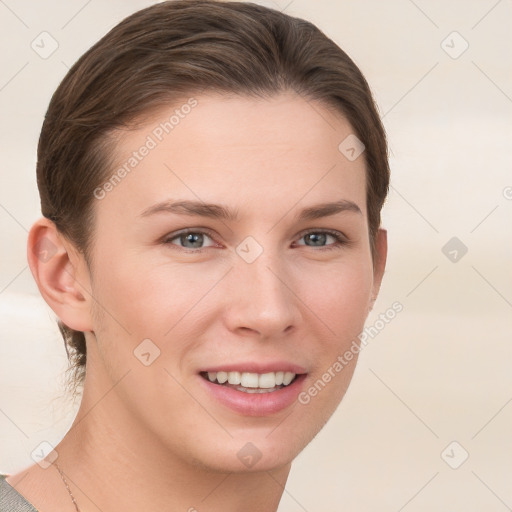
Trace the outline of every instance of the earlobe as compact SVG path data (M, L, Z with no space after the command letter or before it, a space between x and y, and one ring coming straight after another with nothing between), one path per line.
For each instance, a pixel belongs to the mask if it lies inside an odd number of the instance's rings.
M30 268L39 290L44 299L63 323L72 329L80 331L88 331L92 330L90 311L90 294L85 287L89 286L87 266L82 256L73 246L57 229L54 223L48 219L42 218L35 222L29 233L27 248L27 257Z

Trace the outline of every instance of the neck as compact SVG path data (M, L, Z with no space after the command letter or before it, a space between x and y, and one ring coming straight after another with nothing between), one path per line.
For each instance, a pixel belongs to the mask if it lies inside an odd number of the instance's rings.
M188 461L180 459L161 443L157 436L142 427L124 407L112 385L99 386L88 374L84 387L84 393L78 413L69 431L56 449L59 455L58 461L81 512L86 512L99 509L111 512L138 512L142 510L180 510L192 512L206 509L211 512L252 511L267 512L276 511L291 467L291 463L270 471L220 472L204 466L198 461Z

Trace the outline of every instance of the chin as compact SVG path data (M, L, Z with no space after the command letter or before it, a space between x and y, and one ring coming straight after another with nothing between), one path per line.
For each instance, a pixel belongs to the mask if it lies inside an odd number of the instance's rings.
M293 443L286 443L282 436L276 436L275 440L269 440L267 433L257 436L239 436L227 440L222 436L217 436L215 445L205 446L203 453L199 453L196 445L191 461L192 465L209 472L226 473L254 473L278 470L289 466L296 457L308 443L294 439Z
M195 463L211 470L223 473L257 473L263 471L272 471L288 467L299 454L309 443L317 433L319 429L314 429L314 432L296 431L296 429L282 428L285 426L278 426L271 429L239 431L235 437L226 440L227 436L217 436L218 444L203 447L206 453L196 459ZM291 415L286 421L293 421Z

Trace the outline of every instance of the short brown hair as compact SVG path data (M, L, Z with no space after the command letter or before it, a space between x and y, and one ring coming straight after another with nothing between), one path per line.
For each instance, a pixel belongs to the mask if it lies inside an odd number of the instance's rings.
M380 212L388 192L389 172L386 136L367 82L359 69L343 50L311 23L253 3L204 0L177 0L163 2L139 11L123 20L82 56L69 71L53 95L43 124L38 147L37 177L43 215L55 223L59 231L72 241L87 259L94 223L94 190L106 180L111 169L115 139L110 136L116 129L129 126L148 112L186 95L210 91L265 97L290 90L309 100L316 100L336 110L346 118L365 147L367 211L372 254L375 255L375 238L381 221ZM85 335L59 323L73 372L72 387L74 392L85 376L86 352Z

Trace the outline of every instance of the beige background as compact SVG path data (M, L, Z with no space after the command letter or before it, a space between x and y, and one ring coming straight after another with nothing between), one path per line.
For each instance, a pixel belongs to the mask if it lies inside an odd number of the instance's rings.
M368 326L396 300L405 307L365 348L349 392L330 422L295 462L279 512L311 511L504 511L512 508L512 339L512 285L511 262L512 178L511 153L512 89L511 56L512 4L509 0L448 1L402 0L379 1L279 0L261 3L313 21L342 47L362 69L374 91L388 131L391 151L392 188L383 219L389 233L390 255L382 292ZM120 19L151 2L142 0L72 1L4 0L0 2L0 114L1 118L0 229L1 236L0 299L0 472L14 472L32 463L30 453L42 440L57 445L71 423L76 406L61 398L65 353L49 308L41 300L25 262L26 232L40 213L34 171L38 135L49 99L70 65ZM44 60L30 45L45 30L59 43L55 52ZM453 263L441 249L454 236L469 249ZM450 468L460 463L466 451L470 457L457 469Z

